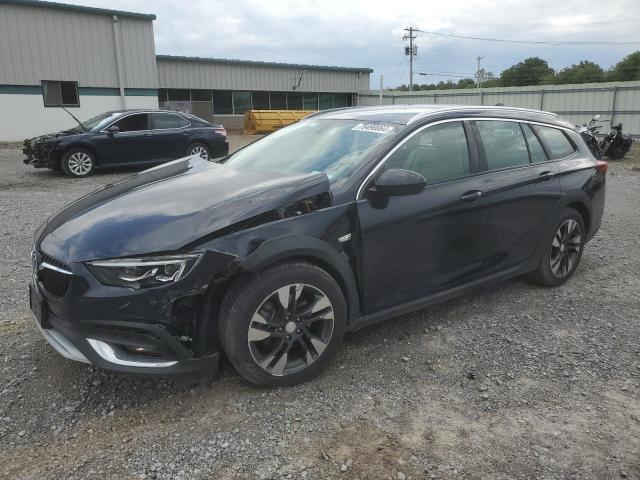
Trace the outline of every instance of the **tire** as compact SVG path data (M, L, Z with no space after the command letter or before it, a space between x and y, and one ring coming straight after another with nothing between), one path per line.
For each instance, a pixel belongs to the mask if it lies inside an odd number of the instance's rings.
M67 176L74 178L84 178L93 174L96 164L94 155L88 150L80 148L73 148L65 152L62 157L61 164L62 169Z
M189 156L196 155L200 157L205 160L211 160L211 154L209 148L203 143L196 143L190 144L187 150L187 155Z
M347 317L346 301L341 289L332 276L317 266L306 262L296 261L279 264L252 276L241 278L232 285L223 300L220 312L219 333L223 350L232 365L247 380L253 384L272 387L298 384L310 380L323 370L336 353L342 342L346 327Z
M559 220L555 223L552 234L545 239L546 245L538 267L528 275L530 280L541 285L553 287L563 284L573 275L580 261L582 255L586 237L586 233L583 218L577 211L571 208L565 208Z

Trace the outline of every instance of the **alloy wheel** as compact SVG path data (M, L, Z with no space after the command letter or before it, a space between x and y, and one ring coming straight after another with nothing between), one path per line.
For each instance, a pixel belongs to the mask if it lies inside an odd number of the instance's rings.
M83 176L90 172L93 166L93 160L87 153L83 152L76 152L69 156L67 163L69 170L74 174L78 176Z
M204 146L198 145L196 145L192 147L190 151L190 155L194 156L193 155L201 157L204 160L209 160L209 155L207 150Z
M284 286L267 296L254 313L248 328L248 344L253 360L271 375L280 376L289 375L304 369L316 361L322 354L330 343L334 327L334 309L328 297L316 287L306 284L297 283Z
M574 219L568 219L560 225L553 238L550 256L550 264L552 273L558 278L562 278L568 275L574 267L577 261L582 243L580 226Z

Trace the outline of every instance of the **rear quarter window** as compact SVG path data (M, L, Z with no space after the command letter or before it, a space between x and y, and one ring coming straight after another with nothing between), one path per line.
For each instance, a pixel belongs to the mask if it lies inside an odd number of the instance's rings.
M562 130L555 128L536 125L534 127L540 138L546 145L550 153L551 159L557 159L565 157L574 153L575 149L573 144Z

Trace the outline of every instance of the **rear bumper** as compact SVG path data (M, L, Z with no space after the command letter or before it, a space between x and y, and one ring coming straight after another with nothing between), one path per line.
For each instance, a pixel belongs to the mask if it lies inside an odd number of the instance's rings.
M51 314L47 318L46 328L42 328L36 320L37 326L46 340L59 354L71 360L91 364L106 370L125 373L166 376L193 374L204 377L218 372L220 355L216 353L197 358L191 357L186 351L176 352L176 347L156 332L152 332L153 326L141 324L130 324L123 327L122 322L94 322L85 324L81 329ZM134 353L124 347L139 344L145 346L152 345L163 351L163 356L150 356Z

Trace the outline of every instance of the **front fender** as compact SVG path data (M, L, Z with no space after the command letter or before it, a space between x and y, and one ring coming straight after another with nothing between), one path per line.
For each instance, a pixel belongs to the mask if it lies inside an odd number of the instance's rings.
M349 314L348 322L350 325L360 312L358 289L354 273L347 256L344 252L340 252L326 242L318 239L299 235L291 235L289 236L272 238L261 243L251 254L241 261L239 267L243 270L251 272L257 272L271 265L288 259L299 258L311 259L329 271L339 283L345 295Z

